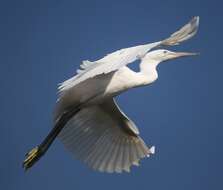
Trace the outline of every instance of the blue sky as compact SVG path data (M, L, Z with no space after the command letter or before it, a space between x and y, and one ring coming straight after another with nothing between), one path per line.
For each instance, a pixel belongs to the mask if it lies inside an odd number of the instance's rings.
M215 0L164 1L159 0L153 1L144 0L132 1L92 1L80 0L56 1L10 0L1 2L0 19L1 23L0 38L0 70L1 92L0 97L1 125L0 188L5 190L44 189L123 189L158 190L169 189L173 190L222 189L222 162L223 158L222 145L223 134L222 123L222 99L223 95L222 84L222 35L223 31L222 18L222 2ZM200 28L198 33L194 38L178 47L172 47L171 50L184 50L200 52L200 56L171 61L159 66L159 80L149 87L134 89L127 92L118 97L118 101L121 107L135 122L139 128L142 136L147 144L156 146L157 152L152 158L142 160L140 167L133 167L131 173L115 174L105 174L92 171L78 161L73 159L70 153L66 151L61 143L57 139L45 156L29 171L25 173L21 166L25 153L34 146L40 143L52 127L52 113L57 97L57 83L61 82L74 74L81 61L86 59L95 60L110 52L122 48L159 40L164 38L190 20L192 16L200 15ZM138 64L133 64L132 68L136 69Z

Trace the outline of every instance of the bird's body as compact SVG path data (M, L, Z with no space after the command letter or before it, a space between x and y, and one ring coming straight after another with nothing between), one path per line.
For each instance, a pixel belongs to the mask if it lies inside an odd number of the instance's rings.
M139 73L133 71L126 66L125 66L120 69L112 72L105 75L100 75L93 78L87 80L77 85L66 91L66 93L62 94L60 98L57 103L57 108L55 113L56 117L61 114L64 110L71 105L80 105L87 106L95 104L99 104L106 100L116 96L125 91L132 88L149 84L157 79L158 75L155 69L151 72L151 75L145 75L139 72Z
M148 85L152 83L159 77L156 69L159 63L170 59L174 59L178 57L194 55L193 53L177 52L179 53L161 49L148 52L150 49L164 45L175 45L192 37L197 32L199 17L194 17L192 21L173 34L165 40L149 44L123 49L110 54L101 59L94 62L84 61L77 72L77 75L59 85L59 96L54 114L54 127L50 133L42 143L36 148L29 152L23 165L26 169L32 166L47 150L57 136L58 136L68 150L72 152L76 157L84 162L90 167L96 170L106 172L116 172L129 171L132 165L138 165L139 160L144 157L154 153L154 147L148 148L139 135L139 131L134 122L127 117L121 110L116 103L114 98L123 92L132 88ZM136 72L128 68L126 65L138 59L142 60L139 66L140 71Z

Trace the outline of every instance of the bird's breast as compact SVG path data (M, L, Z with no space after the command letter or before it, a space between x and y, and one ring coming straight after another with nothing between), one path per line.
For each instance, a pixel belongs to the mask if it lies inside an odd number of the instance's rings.
M108 95L116 95L133 87L138 83L137 79L131 70L125 67L122 68L115 72L107 86L105 92Z

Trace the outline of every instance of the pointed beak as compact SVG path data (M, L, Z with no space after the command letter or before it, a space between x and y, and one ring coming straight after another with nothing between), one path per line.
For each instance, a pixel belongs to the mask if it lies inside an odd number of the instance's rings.
M173 59L180 57L193 56L199 55L199 53L183 52L174 52L172 56L172 60Z

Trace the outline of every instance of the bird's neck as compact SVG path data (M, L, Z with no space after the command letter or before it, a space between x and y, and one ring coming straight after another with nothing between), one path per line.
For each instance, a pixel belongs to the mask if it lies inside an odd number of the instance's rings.
M159 61L146 59L147 60L142 60L142 61L140 65L140 74L144 76L146 78L147 84L149 84L153 82L158 78L158 74L156 68L159 63L160 63Z

